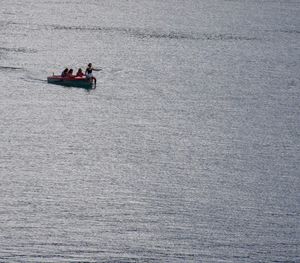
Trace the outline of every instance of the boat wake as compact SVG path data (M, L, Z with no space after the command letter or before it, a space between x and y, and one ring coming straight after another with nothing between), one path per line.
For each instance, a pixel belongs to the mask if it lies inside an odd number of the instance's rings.
M4 71L19 70L23 70L23 68L19 67L4 66L0 66L0 71Z
M27 77L22 77L21 79L27 82L32 82L30 83L34 82L38 82L47 83L47 80L33 77L29 76L25 76Z
M35 53L38 51L34 49L32 49L21 47L17 48L1 47L0 48L0 52L7 52L22 53Z

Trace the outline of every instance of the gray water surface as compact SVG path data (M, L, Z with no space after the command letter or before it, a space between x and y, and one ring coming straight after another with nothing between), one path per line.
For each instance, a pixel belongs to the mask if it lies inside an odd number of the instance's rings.
M300 87L300 34L300 1L190 0L147 0L51 1L47 0L7 1L2 0L0 6L0 262L299 262L300 235L299 231ZM53 73L59 74L64 67L85 68L88 61L104 70L94 73L98 80L97 88L93 90L70 88L48 84L45 78Z

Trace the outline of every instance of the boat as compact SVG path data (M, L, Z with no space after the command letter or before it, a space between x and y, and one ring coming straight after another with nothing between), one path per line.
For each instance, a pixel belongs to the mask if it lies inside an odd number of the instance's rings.
M93 88L93 80L90 78L86 78L85 76L81 77L63 77L59 75L53 75L47 77L47 82L53 84L66 86L71 87L78 87L82 88L91 89Z

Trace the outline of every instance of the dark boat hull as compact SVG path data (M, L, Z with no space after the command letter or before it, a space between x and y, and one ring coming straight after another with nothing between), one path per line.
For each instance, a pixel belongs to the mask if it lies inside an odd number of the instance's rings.
M78 87L82 88L91 89L93 88L93 80L85 77L75 77L69 78L71 77L65 77L57 76L53 75L48 77L47 78L48 83L65 86L70 87Z

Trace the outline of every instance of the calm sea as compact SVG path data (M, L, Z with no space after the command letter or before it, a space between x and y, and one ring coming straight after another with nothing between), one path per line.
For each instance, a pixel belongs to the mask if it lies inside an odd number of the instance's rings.
M184 0L92 0L88 1L54 0L0 1L0 262L300 262L299 202L300 175L300 34L300 2L296 0ZM53 73L58 74L65 68L84 68L90 62L104 70L94 73L98 80L97 88L93 90L66 87L48 84L45 79Z

